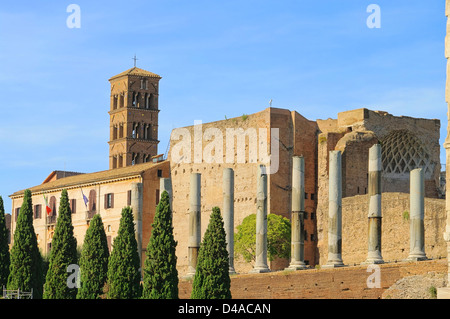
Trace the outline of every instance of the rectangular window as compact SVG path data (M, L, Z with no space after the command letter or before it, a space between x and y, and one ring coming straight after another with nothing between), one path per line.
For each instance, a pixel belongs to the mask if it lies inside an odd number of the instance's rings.
M15 211L15 221L17 221L19 215L20 209L21 208L16 208Z
M310 234L310 239L311 241L315 241L315 234Z
M158 177L162 177L162 170L158 169L157 174Z
M70 201L70 205L71 213L74 214L76 213L76 199L71 199Z
M105 209L113 208L114 206L114 194L112 193L107 193L109 194L105 194Z
M315 218L315 213L311 213L310 216L311 220L314 220Z
M304 196L305 200L306 199L309 197L307 195L309 194L305 193Z
M316 199L315 198L315 194L313 193L311 193L310 198L312 200Z
M34 206L34 218L36 219L40 219L41 217L42 205L39 204Z
M130 206L131 206L131 201L132 191L130 190L128 190L127 195L127 205Z

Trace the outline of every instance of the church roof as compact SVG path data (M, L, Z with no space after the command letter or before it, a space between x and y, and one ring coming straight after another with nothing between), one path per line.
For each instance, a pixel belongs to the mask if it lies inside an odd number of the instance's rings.
M161 161L159 162L150 162L119 168L96 172L76 175L58 179L29 188L32 194L41 192L74 187L82 186L82 185L128 177L140 175L146 171L154 168L168 161ZM9 197L21 196L25 193L25 189L14 193Z
M121 73L110 78L109 80L115 79L124 76L134 75L137 76L142 76L154 78L160 78L162 77L157 74L135 67L132 68L127 70Z

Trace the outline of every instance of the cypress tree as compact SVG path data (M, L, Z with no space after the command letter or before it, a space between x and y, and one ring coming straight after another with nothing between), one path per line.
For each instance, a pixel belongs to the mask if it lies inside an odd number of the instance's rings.
M79 263L80 269L80 282L81 286L78 290L77 299L99 299L103 292L103 287L106 282L107 278L109 252L107 243L107 239L101 217L99 214L95 214L90 223L85 236Z
M23 291L29 292L33 289L33 299L42 299L43 284L42 265L42 258L38 248L37 239L33 225L32 196L30 190L25 190L22 206L21 206L14 233L14 242L10 254L10 273L8 279L7 289L14 290L19 289Z
M223 221L219 207L213 207L209 223L199 250L197 266L191 294L191 299L231 299L228 252L226 248L226 238Z
M10 260L10 256L8 242L8 236L4 211L4 206L2 197L0 195L0 294L2 291L4 285L6 287L9 274Z
M172 214L170 205L168 192L164 191L161 196L161 200L157 206L153 224L151 236L147 248L147 256L145 261L143 283L143 298L154 299L178 299L178 272L176 268L177 258L175 254L177 243L174 239L172 223Z
M69 287L68 282L69 273L67 271L68 266L72 264L77 264L77 242L74 236L73 231L71 212L67 190L64 189L61 194L58 216L52 241L52 246L50 254L48 270L46 275L46 279L44 287L44 299L75 299L78 289Z
M137 249L137 242L135 236L135 232L133 216L131 206L123 208L117 237L114 240L112 250L108 264L108 291L107 296L111 299L135 299L140 297L140 264L139 255Z

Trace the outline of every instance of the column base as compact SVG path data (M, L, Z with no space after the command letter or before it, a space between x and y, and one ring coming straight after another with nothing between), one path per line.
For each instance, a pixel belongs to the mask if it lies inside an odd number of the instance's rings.
M288 271L303 270L308 268L306 264L303 262L295 262L297 263L292 263L286 268L284 270Z
M361 265L378 264L384 264L384 260L376 259L367 259L367 260L361 263Z
M237 274L237 273L234 268L231 268L230 266L229 271L229 275L233 275Z
M270 269L267 267L257 267L253 268L250 272L249 270L249 273L265 273L270 272Z
M330 268L334 268L345 267L344 263L342 261L338 262L340 261L337 261L333 262L329 262L326 264L321 266L321 268L326 268L324 269Z
M365 262L361 263L362 264L383 264L384 262L384 261L380 253L376 251L377 252L369 252L369 253Z
M405 260L408 261L422 261L427 260L429 259L425 256L410 256Z

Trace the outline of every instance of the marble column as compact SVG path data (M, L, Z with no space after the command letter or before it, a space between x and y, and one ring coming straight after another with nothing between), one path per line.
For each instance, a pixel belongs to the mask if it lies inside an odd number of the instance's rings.
M254 267L250 272L253 273L258 273L269 272L270 270L267 264L267 175L265 170L265 166L260 165L258 170L257 179L257 199L256 210L257 208L256 217L256 261Z
M190 276L196 275L195 274L197 264L198 252L200 246L201 240L201 174L197 173L191 173L190 178L190 201L189 224L188 254L188 271L187 275Z
M223 213L224 227L226 235L227 249L229 256L229 274L235 274L234 263L234 170L231 168L223 168Z
M417 261L422 260L426 260L424 237L424 197L425 193L424 180L424 171L422 167L411 171L410 174L410 253L407 259Z
M164 191L168 191L167 192L169 196L169 201L171 209L172 209L172 189L171 178L160 178L160 198L161 200L161 196Z
M382 227L381 193L381 174L382 170L381 155L381 144L374 144L369 150L369 165L368 188L369 202L368 225L368 254L366 263L373 263L377 264L384 263L381 253Z
M285 270L298 270L307 268L304 259L304 230L305 190L304 176L305 166L305 162L303 156L293 156L292 177L291 208L291 261L289 267Z
M340 267L344 266L342 259L342 168L341 151L329 151L329 203L328 226L328 257L327 264L323 265L323 267L328 268Z
M446 4L445 13L447 20L445 43L445 56L447 60L446 75L447 79L446 83L445 96L447 104L447 130L446 139L444 143L444 147L446 151L446 168L450 168L450 72L449 74L450 66L450 18L449 20L450 12L450 0L445 0ZM447 219L446 220L446 229L443 235L447 245L447 260L448 264L447 271L447 287L439 288L437 290L437 299L450 299L450 186L450 174L449 169L446 169L446 191L445 198Z

